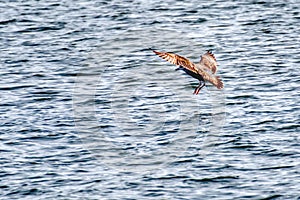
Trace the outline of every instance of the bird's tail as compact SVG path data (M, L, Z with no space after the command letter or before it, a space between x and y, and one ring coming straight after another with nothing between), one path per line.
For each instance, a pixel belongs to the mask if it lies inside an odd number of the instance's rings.
M225 86L224 85L220 77L221 76L219 76L214 77L216 78L215 85L218 89L221 89Z

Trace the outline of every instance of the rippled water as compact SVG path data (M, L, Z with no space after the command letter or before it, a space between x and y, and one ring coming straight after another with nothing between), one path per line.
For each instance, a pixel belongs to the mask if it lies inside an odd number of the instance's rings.
M285 1L163 1L92 1L88 0L68 1L5 1L0 4L0 37L1 63L0 80L1 100L0 107L1 119L0 134L1 146L0 199L300 199L300 174L299 120L300 116L300 38L300 2L291 0ZM198 81L186 75L152 53L149 48L165 51L171 51L187 57L196 62L206 50L212 49L219 63L219 73L226 87L219 92L211 86L205 87L198 96L192 94Z

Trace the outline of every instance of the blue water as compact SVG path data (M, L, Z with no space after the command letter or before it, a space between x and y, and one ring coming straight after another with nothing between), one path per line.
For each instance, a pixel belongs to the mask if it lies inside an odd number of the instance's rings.
M279 1L178 1L174 0L160 1L93 1L89 0L41 1L30 0L26 1L5 1L0 4L0 49L1 53L0 88L1 99L0 106L0 199L196 199L300 199L300 89L300 27L300 2L295 0ZM220 91L209 85L201 90L199 95L192 94L198 82L153 54L149 48L165 51L171 51L187 57L196 63L206 50L211 49L217 58L219 66L218 74L223 78L225 88Z

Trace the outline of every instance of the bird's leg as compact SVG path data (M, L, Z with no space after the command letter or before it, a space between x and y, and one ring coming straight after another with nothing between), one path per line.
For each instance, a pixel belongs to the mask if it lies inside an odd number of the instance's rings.
M181 67L180 65L179 67L174 70L177 71L183 69L182 65Z
M200 81L198 87L195 89L194 94L197 94L195 95L199 94L200 90L205 86L205 82L204 81Z

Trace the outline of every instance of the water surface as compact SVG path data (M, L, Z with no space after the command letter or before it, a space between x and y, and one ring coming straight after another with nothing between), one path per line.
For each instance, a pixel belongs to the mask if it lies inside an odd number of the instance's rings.
M96 1L85 0L71 1L30 1L7 1L0 6L0 45L1 55L0 78L1 101L0 106L1 120L0 132L1 168L0 191L1 199L300 199L299 155L300 83L299 65L300 6L298 1L184 1ZM210 86L205 87L198 96L192 94L198 82L151 53L150 48L177 53L197 62L201 54L211 48L219 63L219 73L225 84L224 90L219 91Z

